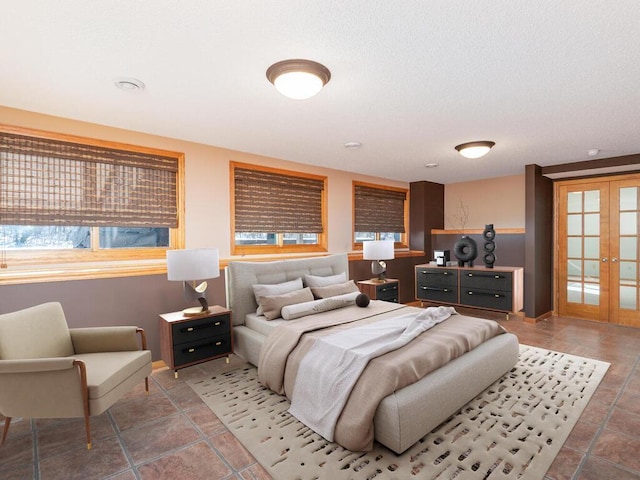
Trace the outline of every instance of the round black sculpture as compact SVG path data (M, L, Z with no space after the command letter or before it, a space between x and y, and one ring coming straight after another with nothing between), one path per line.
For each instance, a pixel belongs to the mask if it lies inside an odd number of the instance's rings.
M464 236L454 244L454 254L458 260L458 267L464 267L466 262L469 267L473 267L473 262L476 258L478 253L477 244L472 238L467 236Z
M370 300L369 296L364 293L360 293L356 298L356 304L360 307L366 307L370 304Z

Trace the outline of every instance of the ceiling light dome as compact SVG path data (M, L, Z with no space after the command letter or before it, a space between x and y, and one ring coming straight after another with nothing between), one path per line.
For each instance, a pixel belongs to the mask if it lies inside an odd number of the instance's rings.
M292 59L278 62L272 65L267 69L266 74L267 78L276 88L279 92L288 97L294 99L306 99L315 95L327 84L331 77L331 73L326 67L319 63L313 61L301 59Z
M495 145L495 142L489 141L475 141L461 144L456 146L455 149L463 156L467 158L478 158L483 156L489 152L491 148Z

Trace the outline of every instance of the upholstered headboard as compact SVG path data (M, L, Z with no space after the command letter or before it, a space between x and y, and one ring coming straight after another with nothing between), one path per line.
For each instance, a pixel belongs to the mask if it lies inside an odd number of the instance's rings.
M227 304L232 311L233 325L244 325L246 314L256 311L257 305L252 285L257 284L273 284L295 279L299 277L303 278L305 274L321 276L335 275L344 272L348 276L348 257L346 253L319 257L283 260L268 262L255 262L231 261L226 269Z

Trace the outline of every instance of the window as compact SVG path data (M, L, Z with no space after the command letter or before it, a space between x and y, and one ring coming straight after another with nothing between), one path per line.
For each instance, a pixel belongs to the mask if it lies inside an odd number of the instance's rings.
M0 126L0 251L8 266L40 268L44 265L73 263L77 271L81 262L104 262L99 269L114 268L108 262L164 259L166 248L182 248L184 233L180 226L183 209L181 186L184 164L184 154L13 127Z
M353 236L354 249L361 249L363 240L394 240L396 247L407 247L406 234L408 227L408 212L407 189L357 182L353 181L354 217Z
M232 254L252 254L326 251L326 209L325 205L326 177L246 164L231 162L230 166L232 182L231 194L232 216Z

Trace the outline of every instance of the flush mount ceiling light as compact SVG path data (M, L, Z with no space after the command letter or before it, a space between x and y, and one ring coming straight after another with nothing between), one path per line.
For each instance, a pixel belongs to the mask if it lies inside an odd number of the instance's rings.
M478 158L483 156L488 153L491 148L495 145L495 142L489 141L477 141L460 144L454 148L463 156L467 158Z
M362 146L361 142L353 141L351 142L346 142L344 145L345 148L349 150L354 150L359 148Z
M288 97L294 99L306 99L315 95L327 84L331 77L331 73L326 67L319 63L313 61L301 59L292 59L278 62L272 65L267 69L266 74L267 78L276 88L279 92Z
M141 81L135 78L131 77L120 77L114 79L114 83L116 87L124 91L131 92L140 92L145 89L145 84Z

